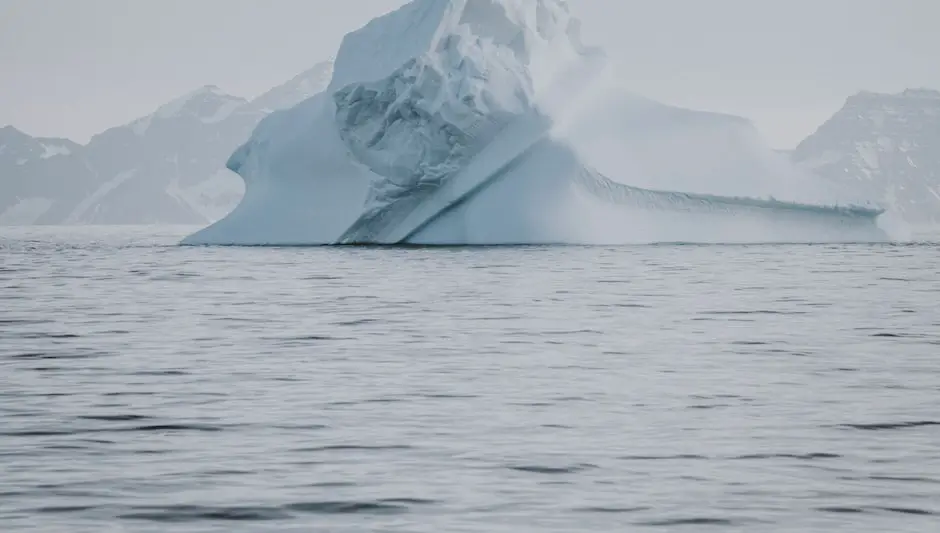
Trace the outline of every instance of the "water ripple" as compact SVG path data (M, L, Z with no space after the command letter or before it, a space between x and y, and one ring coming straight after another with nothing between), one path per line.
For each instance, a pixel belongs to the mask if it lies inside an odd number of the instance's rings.
M597 468L597 465L583 464L559 467L539 465L527 465L509 466L511 470L528 473L552 475L570 474L582 472L588 470Z
M196 248L175 246L185 229L0 228L0 524L4 533L35 531L473 531L821 531L846 528L863 533L933 531L940 474L938 337L936 247L839 245L429 248Z
M839 427L850 429L869 431L890 430L908 429L935 426L940 426L940 421L926 420L921 421L894 422L878 423L856 424L843 424Z

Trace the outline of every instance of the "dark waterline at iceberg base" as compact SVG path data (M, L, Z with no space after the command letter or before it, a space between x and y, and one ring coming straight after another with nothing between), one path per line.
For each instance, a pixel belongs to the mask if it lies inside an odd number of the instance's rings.
M940 373L935 360L940 341L935 245L791 245L452 248L236 248L176 246L191 228L3 228L0 234L0 522L4 532L49 531L219 532L356 531L560 531L922 532L934 530L940 518Z

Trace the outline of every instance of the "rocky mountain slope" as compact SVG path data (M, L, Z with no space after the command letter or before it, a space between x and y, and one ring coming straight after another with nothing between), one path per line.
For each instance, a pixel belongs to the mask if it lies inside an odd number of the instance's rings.
M96 135L84 146L66 140L33 138L11 127L0 130L0 224L202 224L221 218L234 207L242 196L244 187L240 178L224 168L226 160L237 147L248 139L255 126L272 111L291 107L321 91L330 82L332 63L322 63L251 101L230 95L213 86L203 87L162 106L152 114Z
M880 204L900 217L915 229L940 228L940 92L926 89L910 89L897 94L882 94L863 92L848 98L843 108L795 149L791 157L804 168L863 198Z

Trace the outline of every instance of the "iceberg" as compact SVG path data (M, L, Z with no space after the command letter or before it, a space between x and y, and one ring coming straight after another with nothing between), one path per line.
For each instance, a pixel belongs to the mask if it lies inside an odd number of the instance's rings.
M437 244L454 245L536 244L610 244L656 242L814 242L887 240L878 225L879 207L846 205L835 191L828 191L763 144L751 123L737 117L677 108L636 95L621 86L603 50L583 44L580 23L564 0L415 0L345 36L337 55L332 79L326 90L290 109L273 113L259 124L250 140L233 153L226 166L244 178L247 193L230 215L184 240L184 244L230 245Z

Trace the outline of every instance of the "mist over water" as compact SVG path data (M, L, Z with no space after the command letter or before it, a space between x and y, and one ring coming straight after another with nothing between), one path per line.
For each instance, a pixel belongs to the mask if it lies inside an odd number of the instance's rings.
M2 228L0 237L0 521L4 531L535 531L932 531L940 512L940 393L936 355L940 340L935 245L674 246L445 248L207 248L175 246L191 228L156 230L116 228Z

